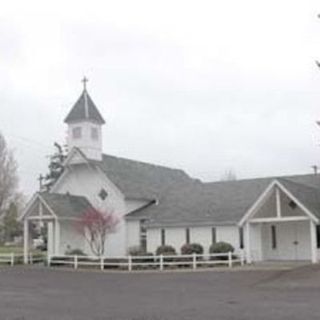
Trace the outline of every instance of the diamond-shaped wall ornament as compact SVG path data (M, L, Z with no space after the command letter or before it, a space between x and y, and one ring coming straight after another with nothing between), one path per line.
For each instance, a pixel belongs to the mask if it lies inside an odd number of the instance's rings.
M292 210L296 209L297 205L293 200L290 200L289 205L289 206Z
M107 191L103 188L102 188L99 193L99 196L101 200L105 200L106 199L108 195Z

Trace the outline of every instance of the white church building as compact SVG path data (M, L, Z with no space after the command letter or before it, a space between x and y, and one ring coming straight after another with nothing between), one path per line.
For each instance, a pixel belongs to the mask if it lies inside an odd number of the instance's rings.
M211 244L220 241L229 242L237 252L243 250L248 263L265 260L308 260L315 263L319 260L320 232L319 224L320 214L320 175L301 175L206 183L191 177L182 170L137 161L104 154L102 148L102 127L105 121L85 88L65 120L68 127L68 147L69 153L65 162L65 170L49 192L38 192L32 197L22 215L24 226L24 250L26 258L30 244L29 227L31 222L40 221L48 224L48 252L52 255L62 255L73 249L80 249L88 254L92 254L84 236L80 234L75 226L81 215L90 208L96 208L103 211L111 210L122 220L115 233L107 238L105 256L125 256L130 248L140 246L153 253L161 245L171 245L179 252L182 245L186 243L200 243L207 253Z

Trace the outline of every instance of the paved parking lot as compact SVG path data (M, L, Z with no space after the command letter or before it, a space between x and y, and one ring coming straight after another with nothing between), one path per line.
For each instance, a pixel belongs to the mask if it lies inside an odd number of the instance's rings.
M235 319L239 320L284 319L320 319L320 282L319 267L302 268L292 271L278 271L272 270L217 272L217 271L158 273L106 273L82 271L70 271L54 269L17 267L11 268L0 268L0 320L93 320L112 319L116 320L191 319Z

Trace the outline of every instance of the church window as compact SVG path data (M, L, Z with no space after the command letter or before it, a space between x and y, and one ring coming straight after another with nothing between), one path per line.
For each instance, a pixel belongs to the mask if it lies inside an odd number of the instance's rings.
M317 225L316 228L317 243L317 248L320 248L320 225Z
M164 246L166 244L165 229L161 229L161 245Z
M186 228L186 244L190 244L190 229L188 228Z
M244 236L243 227L240 227L239 230L239 239L240 249L243 249L244 247Z
M99 193L100 194L98 194L101 200L105 200L106 199L108 195L107 191L103 188L102 188Z
M214 244L216 243L216 228L214 227L213 226L211 230L211 234L212 240L211 238L212 244Z
M98 129L96 127L92 127L91 130L91 136L92 140L98 140Z
M144 220L140 220L140 248L144 251L146 251L147 247L147 236L146 221Z
M81 127L75 127L74 129L73 127L72 134L74 139L80 139L82 136L82 132Z
M271 227L271 237L272 245L272 249L276 249L277 247L277 242L276 231L276 227L277 226L273 225Z

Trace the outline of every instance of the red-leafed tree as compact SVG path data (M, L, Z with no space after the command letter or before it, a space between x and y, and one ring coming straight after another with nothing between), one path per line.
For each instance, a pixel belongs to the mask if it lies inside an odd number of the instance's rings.
M120 221L119 218L114 215L113 212L103 212L97 209L91 208L82 214L81 218L77 221L76 226L78 231L84 236L90 247L93 254L99 256L104 255L107 236L115 232Z

